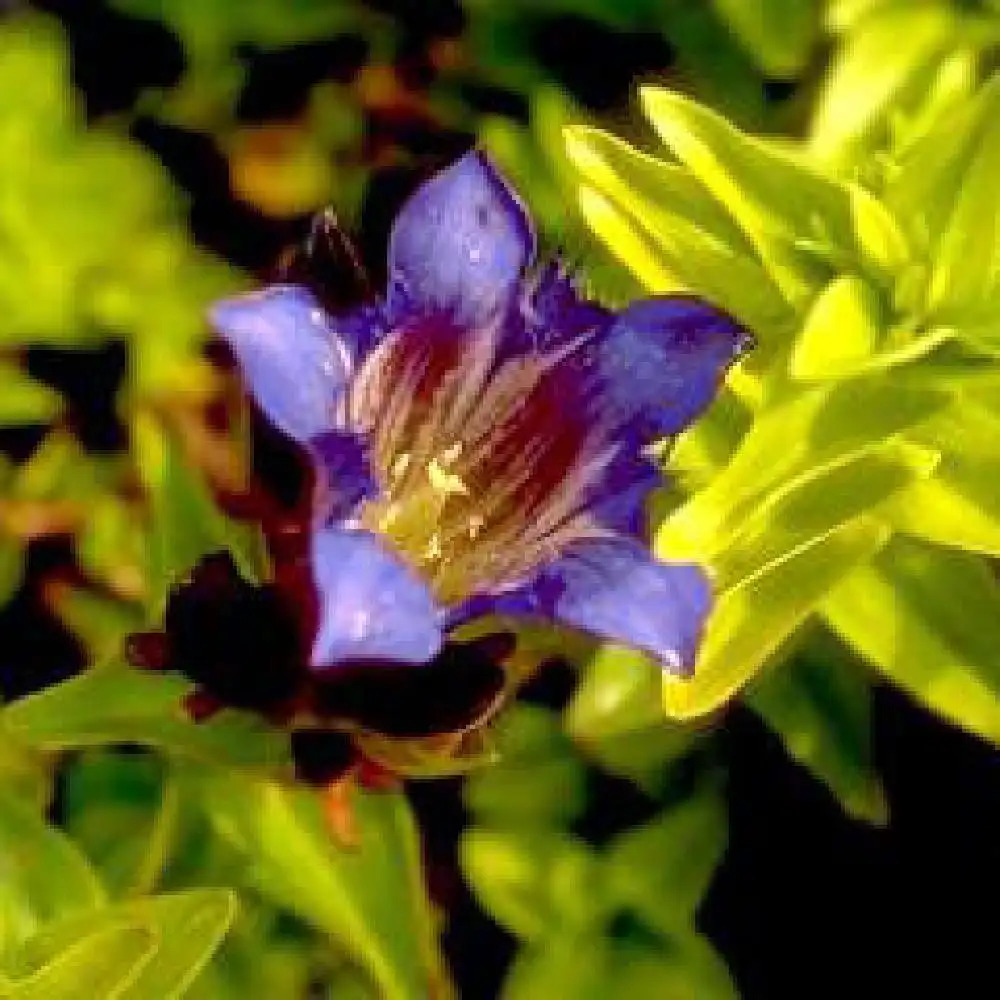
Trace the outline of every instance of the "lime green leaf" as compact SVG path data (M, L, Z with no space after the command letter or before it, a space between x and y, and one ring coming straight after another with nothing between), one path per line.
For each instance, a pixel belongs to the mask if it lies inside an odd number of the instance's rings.
M672 217L679 218L743 255L753 255L753 244L705 186L685 168L643 152L617 137L594 127L569 125L563 131L566 155L583 179L639 219L646 210L665 211Z
M760 257L791 304L803 308L818 288L830 278L830 260L857 260L863 250L858 241L856 217L858 203L871 199L869 194L823 175L803 159L737 131L725 119L685 97L662 89L647 87L642 92L644 107L656 130L678 158L730 213L758 250ZM881 267L881 261L869 261L876 275Z
M868 682L828 637L814 636L794 658L762 676L748 693L749 704L781 738L789 754L826 784L851 816L881 825L888 821L887 806L881 784L874 770L872 743L871 696Z
M556 931L549 939L525 950L517 957L501 994L502 1000L537 1000L541 997L571 997L575 1000L606 1000L610 997L627 997L641 1000L737 1000L738 995L725 965L706 940L692 931L661 942L645 936L615 940L590 934Z
M608 996L611 958L609 942L596 931L588 933L556 933L538 945L522 949L515 959L501 992L501 1000L536 1000L540 997L568 996L578 1000L600 1000Z
M109 587L116 594L139 601L144 595L147 583L145 576L149 539L136 504L129 504L117 495L108 493L95 499L88 509L88 517L77 537L77 554L83 569Z
M735 531L746 530L750 518L764 502L775 503L799 486L817 480L821 473L847 467L861 455L872 453L872 442L881 442L939 413L950 399L945 392L889 383L884 378L867 377L838 384L830 388L803 392L760 413L731 460L713 481L663 523L656 537L656 550L665 558L703 558L724 548ZM846 509L858 506L850 495L830 498L833 505ZM903 447L896 456L904 464L911 464ZM919 471L919 453L911 454L915 472Z
M995 579L987 564L977 557L936 548L899 537L871 564L859 567L824 601L823 612L830 625L885 675L933 711L983 737L1000 743L1000 675L997 668L997 650L1000 646L1000 600Z
M81 851L64 833L49 825L35 809L4 791L0 797L0 883L4 887L0 897L0 953L5 954L32 934L42 925L60 916L78 911L91 911L105 901L104 889Z
M461 840L460 857L463 871L487 912L515 936L530 941L540 940L554 928L586 927L596 925L606 913L601 881L602 870L597 854L585 844L558 830L496 830L479 827L468 830Z
M787 328L793 315L758 261L753 247L704 187L684 169L649 156L594 128L570 127L564 133L568 158L576 167L585 185L609 200L603 212L595 209L594 197L582 196L581 204L594 232L633 270L636 262L622 252L621 231L626 224L636 227L655 252L665 273L671 275L675 288L696 291L735 314L759 334ZM652 276L645 284L659 291L669 290L670 284L654 284Z
M495 752L498 758L495 763L469 775L464 788L464 798L467 806L480 821L493 825L568 824L584 810L586 798L586 778L583 765L559 725L558 716L537 706L520 705L512 708L498 725Z
M883 503L932 473L939 459L937 453L900 440L891 440L849 453L827 464L811 469L783 483L761 500L757 509L747 515L712 558L717 581L723 588L737 585L768 562L858 516L879 510Z
M571 736L584 745L605 738L638 731L649 726L663 724L659 704L659 691L661 670L645 658L605 644L588 664L566 712L566 728Z
M995 556L1000 554L1000 457L995 449L1000 427L1000 415L993 412L985 401L978 401L972 392L966 392L951 405L925 424L918 435L923 442L942 450L942 461L933 478L919 483L892 501L886 515L899 530L934 542Z
M985 474L957 467L946 460L942 468L934 477L915 483L904 493L890 500L884 515L897 531L936 543L1000 558L1000 497L997 478L988 479Z
M153 754L126 753L104 749L84 752L72 762L64 779L63 806L64 824L101 872L103 882L114 896L151 892L163 869L179 819L179 802L176 782L167 778L165 763Z
M887 205L873 197L867 190L855 183L847 183L856 236L863 258L874 262L879 269L889 274L893 274L905 266L912 256L910 243L900 222Z
M879 342L882 325L882 304L876 291L866 282L854 276L840 276L832 281L816 299L806 318L792 353L790 367L793 378L804 381L836 379L851 375L864 368Z
M610 201L594 188L583 184L578 191L579 206L584 218L597 235L604 241L612 252L636 277L647 291L661 293L684 289L684 282L662 263L656 250L651 246L650 241L639 232L636 225Z
M125 925L113 926L88 934L78 941L68 943L67 948L36 972L12 984L1 995L12 1000L79 1000L82 992L102 1000L119 1000L128 995L130 988L156 950L155 936L149 929Z
M149 553L150 607L154 615L158 615L170 588L206 554L223 550L231 551L238 567L247 579L254 580L260 578L262 557L254 544L258 537L249 527L237 524L224 516L215 504L206 485L182 454L179 445L148 415L139 415L135 425L136 448L144 481L149 492L153 534Z
M727 846L727 817L721 788L711 782L681 803L667 810L653 822L629 830L617 837L608 848L605 857L607 892L614 903L640 916L649 926L666 935L694 926L695 913Z
M939 121L900 155L898 168L890 178L885 193L886 202L897 217L919 233L931 252L949 222L966 174L981 147L982 137L995 120L1000 106L1000 77L994 77L973 98Z
M70 917L48 926L27 942L17 961L20 968L37 966L67 948L75 941L106 928L139 932L152 944L152 954L145 958L137 971L114 995L120 1000L179 1000L219 947L236 914L236 897L231 891L222 889L198 889L166 894L113 905L91 915Z
M0 722L12 737L34 747L49 748L91 746L117 742L133 742L208 761L227 762L235 766L271 768L288 763L287 738L244 712L224 712L210 720L195 725L182 710L181 700L191 687L180 677L147 673L116 662L90 669L83 674L14 703L3 711Z
M663 719L660 693L661 669L647 658L633 651L605 644L588 663L565 714L565 728L584 755L609 772L633 780L650 795L657 796L670 782L672 765L685 758L697 745L702 735L691 727L672 724Z
M16 477L9 490L11 497L21 500L70 500L80 503L89 502L107 486L110 471L106 465L86 454L77 440L65 429L57 428L49 433L27 461L18 468Z
M431 953L428 905L421 882L419 848L413 821L403 796L391 793L357 794L353 800L361 843L352 850L335 845L317 794L306 789L290 790L273 783L228 773L207 781L206 806L217 830L247 857L250 878L266 896L330 935L373 978L385 1000L423 1000L437 964Z
M88 650L91 660L101 662L117 655L127 634L141 630L145 622L145 617L138 605L114 599L82 587L56 585L51 587L47 596L53 610Z
M820 16L819 0L758 0L750 4L742 0L712 0L716 9L766 76L781 79L794 78L804 69L818 37Z
M975 152L957 190L954 207L943 231L935 253L929 296L931 308L941 311L968 308L980 308L1000 289L1000 210L996 197L996 178L1000 173L1000 124L995 103L992 118L987 120Z
M668 716L687 719L714 711L745 684L845 575L884 546L889 531L870 518L861 517L815 538L766 565L720 597L710 618L692 679L663 677L663 703Z
M46 386L31 379L17 366L4 362L0 362L0 383L3 387L3 391L0 395L0 425L47 423L53 420L62 409L62 403L58 394Z
M835 59L822 91L812 126L811 151L821 159L837 163L853 155L856 146L879 129L886 129L886 118L891 109L928 88L942 56L953 42L956 29L956 13L946 4L931 3L919 5L894 5L862 21L847 37Z
M673 725L663 719L658 698L651 704L658 717L657 723L641 729L579 743L580 752L590 761L608 773L629 780L653 799L668 793L678 776L683 774L686 759L708 738L708 733L698 733L692 726ZM645 667L654 666L643 660Z

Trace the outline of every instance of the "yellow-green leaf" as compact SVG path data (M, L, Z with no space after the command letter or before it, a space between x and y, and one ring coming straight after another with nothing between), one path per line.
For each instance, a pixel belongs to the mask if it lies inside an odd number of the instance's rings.
M157 943L154 933L148 928L126 925L106 927L68 943L67 947L39 970L10 984L7 991L0 994L10 1000L80 1000L83 995L104 1000L120 1000L129 995L129 989L156 952Z
M763 674L747 694L749 704L779 736L789 754L825 783L850 815L882 826L889 817L884 791L874 769L870 685L855 662L845 655L844 647L826 633L813 634L794 658Z
M665 712L673 718L689 718L705 715L721 706L748 681L844 576L879 550L886 542L889 530L872 519L861 517L813 539L770 563L721 596L710 617L692 679L664 676L662 693Z
M891 680L943 717L997 743L1000 739L1000 599L996 579L983 559L898 537L874 562L861 566L830 593L823 606L823 614L834 629Z
M846 377L862 369L876 349L882 327L882 305L878 295L869 283L855 276L843 275L834 279L816 299L807 315L791 356L790 373L799 381L819 381Z
M741 133L718 114L675 92L646 86L642 91L643 105L657 132L680 160L729 212L757 249L761 259L790 303L798 308L806 306L814 293L831 278L831 260L858 260L862 253L856 230L857 202L871 196L821 173L803 157L797 157L775 145ZM873 259L868 262L877 274L882 263Z
M940 59L953 39L956 28L956 14L948 4L931 3L914 5L894 5L862 20L846 37L827 76L815 113L811 133L810 150L820 159L838 163L850 158L856 145L879 128L886 129L885 118L894 102L900 102L927 88Z

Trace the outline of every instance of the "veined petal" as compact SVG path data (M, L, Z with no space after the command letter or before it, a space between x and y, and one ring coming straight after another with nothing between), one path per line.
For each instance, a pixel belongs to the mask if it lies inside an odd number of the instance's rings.
M689 297L663 297L636 302L623 311L594 345L594 359L599 409L617 423L634 429L647 440L675 434L684 429L713 399L728 366L752 345L752 337L735 319L705 301Z
M323 433L309 441L309 450L315 462L316 474L315 507L319 521L326 523L341 522L353 517L361 503L378 495L379 487L371 462L370 446L363 435L349 431L332 430Z
M594 490L594 494L588 505L588 510L595 521L602 526L620 534L646 541L648 537L646 502L651 491L665 484L662 474L655 464L642 453L639 447L623 448L610 460L603 473L600 486Z
M599 304L587 300L579 294L573 275L559 260L548 262L525 286L520 305L521 326L517 339L523 342L516 345L522 350L549 350L570 342L592 330L606 326L613 318L612 314Z
M313 574L319 597L319 626L311 657L312 668L319 670L333 668L344 661L377 660L423 664L436 655L442 646L439 611L428 589L415 572L390 551L370 532L321 526L314 531L311 548Z
M451 613L451 625L485 614L541 616L602 638L643 650L658 659L667 671L676 674L690 674L701 634L711 603L711 590L704 572L694 564L666 563L654 559L642 546L628 540L604 539L584 541L543 569L532 583L519 590L493 596L481 595Z
M399 212L390 238L388 305L390 315L398 320L417 314L443 315L462 328L476 327L497 317L511 302L524 270L535 254L535 238L530 219L517 196L482 151L474 150L421 186Z
M294 440L302 443L331 427L334 403L346 384L355 361L350 345L334 332L329 318L307 290L293 285L273 285L261 291L220 302L211 311L211 323L234 351L248 390L269 421Z

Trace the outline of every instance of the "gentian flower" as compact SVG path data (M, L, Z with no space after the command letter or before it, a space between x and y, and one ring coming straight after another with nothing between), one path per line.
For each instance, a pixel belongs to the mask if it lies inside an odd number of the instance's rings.
M644 541L646 494L662 481L647 446L681 431L710 403L728 366L747 347L749 336L731 317L702 300L680 296L645 299L616 313L581 298L560 265L536 266L534 232L524 206L483 152L472 151L422 186L400 210L390 237L388 286L383 298L340 315L329 315L305 287L282 283L216 305L212 322L233 350L250 394L269 422L308 451L318 478L309 555L320 615L309 664L320 673L360 660L425 664L438 654L448 631L481 615L540 617L646 651L674 673L690 671L711 599L710 584L700 566L654 559Z

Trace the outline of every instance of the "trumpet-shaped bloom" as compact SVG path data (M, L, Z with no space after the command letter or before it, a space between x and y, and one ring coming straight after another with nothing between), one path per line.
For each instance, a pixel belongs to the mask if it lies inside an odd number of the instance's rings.
M271 423L307 449L318 472L310 558L321 614L310 662L316 671L360 659L425 663L438 652L445 631L482 614L541 616L650 653L672 672L689 671L712 596L705 574L698 566L656 560L643 543L645 498L660 480L646 447L685 428L712 400L726 369L748 344L748 334L729 316L695 297L661 297L636 302L617 314L583 299L559 265L534 266L535 236L524 206L487 158L475 150L429 181L403 206L390 237L388 286L384 298L345 315L328 315L305 288L283 283L216 306L213 323L232 347L251 396Z

